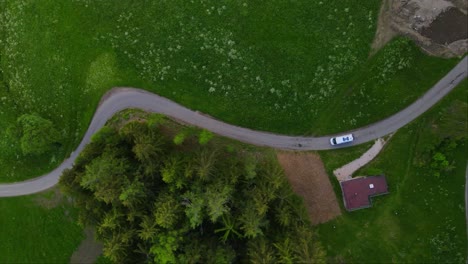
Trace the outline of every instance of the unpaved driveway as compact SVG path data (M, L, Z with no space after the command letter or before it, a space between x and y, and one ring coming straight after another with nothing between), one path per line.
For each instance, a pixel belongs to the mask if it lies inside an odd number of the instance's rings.
M386 141L380 138L376 140L373 146L357 159L333 171L334 174L340 182L352 179L352 174L359 169L374 159L380 152L388 140Z
M72 255L70 261L71 264L91 264L95 263L97 259L102 253L103 246L101 242L96 242L94 238L94 228L87 227L84 231L86 237L81 243L76 251Z

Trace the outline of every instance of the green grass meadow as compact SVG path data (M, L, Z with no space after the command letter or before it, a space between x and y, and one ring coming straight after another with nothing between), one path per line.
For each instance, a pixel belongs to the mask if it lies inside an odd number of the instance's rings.
M47 204L47 202L55 199L55 192L47 192L45 193L22 197L8 198L4 198L0 199L0 263L69 263L70 257L81 241L84 237L82 229L74 222L76 212L69 204L61 202L55 207L42 206L37 199L43 199L43 203Z
M335 220L318 226L320 238L325 247L332 262L361 263L465 263L467 251L464 188L468 146L464 143L458 145L452 153L455 169L438 177L427 173L426 169L419 167L417 164L424 152L425 142L431 142L434 138L433 128L441 127L439 119L442 113L456 102L467 102L467 89L468 82L464 81L455 91L421 118L398 131L378 157L354 175L372 175L384 173L388 181L390 194L373 198L373 207L348 213L343 209L344 214ZM338 151L345 152L340 150L321 153L327 169L339 167L333 159ZM339 199L341 201L341 192L336 180L332 179ZM339 156L353 155L359 156L352 148L345 154Z
M375 33L377 16L381 1L285 1L279 0L267 1L128 1L124 2L79 0L75 1L0 1L0 150L0 181L9 182L27 179L44 173L55 167L80 141L102 95L113 86L130 86L144 88L227 122L251 128L287 134L326 134L354 128L378 120L395 112L412 102L455 65L456 59L446 60L426 56L407 39L397 38L369 59L370 47ZM35 113L53 121L61 134L62 147L51 153L33 157L22 155L16 143L6 137L5 131L21 114Z

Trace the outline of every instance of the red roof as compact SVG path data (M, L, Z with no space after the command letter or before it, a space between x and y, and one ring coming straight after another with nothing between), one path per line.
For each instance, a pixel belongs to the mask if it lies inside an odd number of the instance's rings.
M362 208L370 207L371 203L370 198L374 196L388 193L388 188L385 176L380 176L362 177L340 182L341 186L346 209L350 211Z

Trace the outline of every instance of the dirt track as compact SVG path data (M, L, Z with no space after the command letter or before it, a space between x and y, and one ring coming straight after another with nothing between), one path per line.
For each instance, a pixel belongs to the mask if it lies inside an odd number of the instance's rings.
M70 261L71 264L88 264L95 263L98 257L102 254L102 250L103 246L101 242L96 242L94 238L94 229L89 227L84 229L85 235L85 239L81 243L77 250L72 254Z
M375 142L373 146L357 159L356 159L345 165L333 171L339 182L349 180L352 178L352 174L359 169L374 159L380 152L388 140L386 141L380 138Z

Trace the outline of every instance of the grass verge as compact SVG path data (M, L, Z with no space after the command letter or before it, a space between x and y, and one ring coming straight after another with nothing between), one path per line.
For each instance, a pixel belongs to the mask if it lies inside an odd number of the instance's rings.
M83 237L82 229L71 220L77 214L73 208L63 202L57 203L57 193L49 191L45 193L29 196L10 198L4 198L0 199L0 224L1 228L0 237L0 263L68 263L73 252L78 246Z

